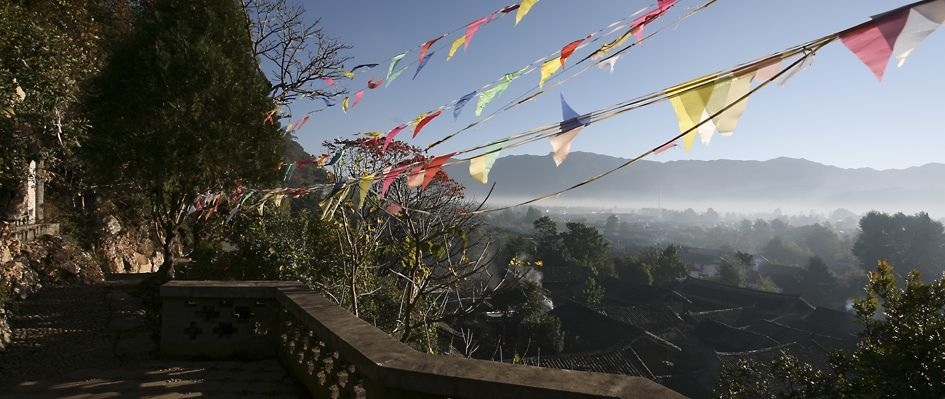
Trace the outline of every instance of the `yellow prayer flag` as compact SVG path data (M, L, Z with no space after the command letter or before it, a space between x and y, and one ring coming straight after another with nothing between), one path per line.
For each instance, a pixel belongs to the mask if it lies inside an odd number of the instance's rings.
M349 97L345 97L342 104L342 109L344 113L346 113L349 107Z
M517 11L516 16L515 25L517 25L525 15L529 12L533 5L540 0L523 0L520 5Z
M475 180L483 184L488 183L488 175L494 163L498 157L502 149L496 144L494 144L486 149L487 153L479 156L470 160L469 172L471 177Z
M591 55L591 59L598 60L613 49L620 46L628 40L633 34L633 30L627 30L624 34L609 43L603 45Z
M733 133L737 126L739 119L747 107L748 97L732 106L713 119L716 128L721 135L729 135ZM733 103L750 91L750 84L753 77L752 74L736 77L726 82L727 86L725 103L721 108ZM709 112L714 113L719 111L710 109ZM713 94L713 98L717 95Z
M350 71L341 71L341 74L346 77L350 79L354 78L355 77L355 73Z
M541 89L547 79L561 68L560 58L557 57L543 63L540 69L541 75L539 85Z
M365 201L367 195L369 191L374 179L374 175L368 175L361 178L359 182L359 195L358 208L362 207Z
M463 35L455 40L452 44L448 53L447 60L448 61L453 57L455 53L458 49L460 47L464 44L466 39L466 35Z
M689 151L695 138L695 130L692 128L697 125L701 120L716 85L706 82L700 86L693 86L688 83L695 82L704 81L705 77L665 90L677 115L679 128L681 133L688 132L683 138L686 152ZM680 92L679 90L687 87L690 89Z

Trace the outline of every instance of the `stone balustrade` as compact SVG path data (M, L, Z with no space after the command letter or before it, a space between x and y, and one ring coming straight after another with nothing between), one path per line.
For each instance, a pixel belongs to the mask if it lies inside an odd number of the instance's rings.
M197 359L255 359L276 357L317 398L516 398L682 398L679 394L645 378L578 371L551 369L419 353L300 284L289 282L262 282L173 281L161 286L162 308L161 351L165 357Z
M59 235L60 227L58 223L49 223L31 224L14 222L10 230L11 237L21 242L26 242L44 235Z

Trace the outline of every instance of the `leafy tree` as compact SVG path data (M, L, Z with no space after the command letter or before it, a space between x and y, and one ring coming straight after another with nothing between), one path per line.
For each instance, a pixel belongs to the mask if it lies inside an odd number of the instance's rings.
M747 273L747 265L738 257L733 258L725 256L721 256L719 263L719 277L721 282L738 287L744 287L746 283Z
M27 166L32 161L43 161L50 183L66 185L76 167L73 154L82 143L86 134L85 121L79 111L82 83L98 71L102 58L103 22L109 17L109 8L102 2L90 0L7 0L0 3L0 149L0 218L7 219L12 216L23 197Z
M499 310L507 313L509 325L502 340L512 345L512 351L523 356L529 356L533 349L542 348L541 353L555 353L563 350L564 342L564 333L561 329L561 322L557 317L549 313L550 308L543 290L536 284L521 280L497 291L493 294L491 302Z
M528 207L524 216L523 223L526 224L533 224L537 220L542 217L541 211L540 211L532 206Z
M582 298L585 303L592 308L600 310L605 294L605 289L597 281L593 276L589 276L585 282L582 292Z
M614 259L615 267L620 279L632 283L647 285L652 285L654 280L652 272L652 265L638 261L635 257L625 256Z
M871 273L864 297L853 301L858 321L863 327L859 344L853 353L839 352L830 353L829 370L819 370L786 353L771 362L746 361L724 369L715 392L718 397L733 398L873 398L904 397L929 398L945 396L945 335L940 333L945 330L945 276L928 284L923 283L919 272L914 270L907 275L904 287L898 288L892 266L885 261L879 261L875 271Z
M797 265L805 263L807 259L813 255L809 249L803 248L794 241L785 241L779 236L773 238L766 244L762 250L762 254L770 261L781 264L793 265Z
M675 245L671 244L663 249L657 247L653 247L643 252L639 258L640 262L650 265L653 277L653 285L666 286L671 285L686 277L688 273L689 266L683 261L679 253L679 247Z
M222 189L226 191L242 184L251 185L274 182L282 145L282 134L277 127L264 123L264 117L274 106L268 95L271 86L259 71L246 30L248 22L238 3L228 0L159 0L143 11L133 32L117 46L108 63L94 82L95 94L89 101L89 115L96 134L91 136L84 155L99 185L125 206L147 215L156 224L166 260L159 270L168 278L174 275L174 243L185 220L187 207L198 193Z
M608 251L608 245L601 234L596 228L580 223L566 223L567 231L561 234L562 242L564 246L565 256L569 263L580 266L591 268L599 275L616 276Z
M900 213L890 215L874 211L867 214L860 221L860 232L853 247L853 253L864 266L873 264L880 259L888 259L891 263L910 268L916 268L928 277L936 276L942 273L945 262L945 230L942 223L932 220L927 213L921 212L911 216Z
M838 307L842 298L837 295L838 289L840 285L838 280L828 269L826 264L819 257L815 256L810 258L801 279L800 283L802 296L816 304L831 307Z
M611 214L607 219L604 228L604 235L613 237L617 234L619 226L619 218L615 215Z

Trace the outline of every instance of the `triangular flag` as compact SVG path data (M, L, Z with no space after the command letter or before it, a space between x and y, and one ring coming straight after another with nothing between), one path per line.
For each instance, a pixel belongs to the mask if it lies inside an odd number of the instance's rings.
M465 35L462 36L454 40L452 44L448 53L447 60L448 61L452 58L459 47L463 45L466 39Z
M762 66L756 71L752 80L760 84L774 77L780 72L781 68L781 59L777 59L769 64Z
M422 45L418 57L418 62L422 63L426 62L424 60L429 49L435 42L441 39L446 36L445 34L436 38L429 40Z
M342 103L342 109L344 113L346 113L349 107L349 97L345 97Z
M307 115L296 125L294 130L299 130L302 126L306 124L310 118L311 117Z
M383 79L375 81L369 79L367 83L369 89L374 89L380 86L384 81Z
M488 183L488 175L494 163L498 157L501 151L501 147L497 144L493 144L486 148L486 153L470 160L469 171L471 177L475 180L483 184Z
M386 197L386 194L394 180L410 166L408 165L404 165L392 169L384 173L384 178L382 182L382 186L380 194L382 198Z
M395 127L389 131L385 138L385 141L382 148L382 153L386 151L391 141L393 141L394 137L402 131L408 125L400 125Z
M538 2L538 0L522 0L516 14L515 25L517 25L521 20L530 10L534 4Z
M392 215L396 216L397 215L402 211L402 207L398 204L392 202L385 210Z
M612 41L608 43L603 45L591 55L591 59L598 60L606 54L616 47L620 46L627 41L627 39L633 35L633 29L629 29L619 37Z
M554 58L543 63L540 69L541 74L539 83L539 87L542 88L546 80L553 74L558 71L561 67L561 62L560 58Z
M360 179L359 184L359 195L358 208L361 208L363 205L374 179L374 175L366 175Z
M452 153L440 156L439 156L432 159L426 166L424 171L424 175L422 184L421 189L426 189L427 187L441 169L445 162L446 162L456 153Z
M412 169L409 174L406 182L408 188L414 188L419 187L423 184L424 178L424 165L418 165Z
M496 97L502 94L508 87L511 81L520 76L527 68L527 67L518 71L505 74L493 87L479 93L479 96L475 115L480 116L484 107Z
M897 60L897 67L901 67L905 62L906 59L919 44L923 40L943 23L931 19L925 16L919 9L923 6L927 8L936 6L940 9L930 9L928 14L934 17L936 11L940 14L940 18L945 19L945 0L936 2L924 4L911 10L902 32L896 41L892 51Z
M340 73L344 76L350 79L354 78L355 77L355 73L351 71L341 71Z
M337 83L330 77L324 77L323 79L329 86L333 86Z
M427 54L426 55L419 63L412 78L412 80L416 78L422 68L424 68L427 63L432 56L436 53L431 51Z
M589 34L587 37L574 41L566 45L561 49L560 54L560 63L562 67L565 65L566 59L570 57L580 44L586 39L591 37Z
M476 32L481 26L487 22L487 18L484 17L469 24L466 28L466 32L464 36L465 40L464 41L464 51L468 50L468 47L474 36Z
M744 97L740 102L736 103L713 119L715 127L720 134L725 135L731 135L736 129L739 119L746 109L748 102L748 97ZM726 83L728 85L726 98L722 107L732 104L740 98L748 94L750 90L750 83L752 78L751 74L734 77ZM722 108L714 109L715 105L710 101L709 112L713 114ZM714 92L713 99L717 96Z
M413 138L415 138L423 127L435 118L441 114L441 110L438 110L426 116L416 124L413 134Z
M670 149L678 146L675 141L668 143L658 148L653 151L653 154L659 154L666 151Z
M605 60L600 62L597 66L603 70L607 70L611 73L613 73L615 66L615 64L619 58L620 58L621 54L616 54L611 57Z
M334 154L328 163L325 164L325 166L329 166L333 165L337 162L338 162L345 152L346 148L344 148Z
M910 10L904 9L888 13L878 17L872 21L848 32L844 32L840 36L841 41L872 71L877 78L881 81L886 67L893 50L893 46L904 27L909 15Z
M691 83L706 79L705 77L665 90L677 115L680 132L686 134L683 138L686 152L690 150L696 134L695 130L690 130L701 121L704 112L711 97L715 85L710 83L706 83L696 86L690 86ZM693 87L679 93L678 89L686 87Z
M355 72L359 69L364 68L367 70L373 69L375 67L379 65L380 64L374 63L372 64L362 64L358 65L353 68L352 68L351 72Z
M388 87L393 80L394 80L407 69L407 66L404 66L404 67L396 71L392 74L390 76L386 81L385 87Z
M466 103L476 94L476 90L472 92L467 94L463 96L457 101L453 107L454 120L457 119Z
M393 57L392 57L391 61L387 75L386 80L390 81L393 73L396 67L399 62L406 54L406 52L400 54Z
M781 87L784 87L790 79L800 72L807 69L813 64L814 58L816 53L812 53L807 55L801 63L797 64L786 71L781 77L777 79L776 83Z
M564 133L560 133L549 138L550 140L553 152L553 159L557 167L561 165L567 157L570 151L570 147L571 143L578 133L580 133L584 126L579 126Z
M567 131L579 126L587 126L587 121L579 119L579 115L566 101L562 93L560 96L562 111L562 122L560 126L561 131Z
M931 2L925 3L914 7L913 10L918 12L931 21L941 24L945 24L945 0L937 0Z
M353 100L352 107L353 107L357 105L360 102L364 95L364 89L360 90L355 94L354 102Z

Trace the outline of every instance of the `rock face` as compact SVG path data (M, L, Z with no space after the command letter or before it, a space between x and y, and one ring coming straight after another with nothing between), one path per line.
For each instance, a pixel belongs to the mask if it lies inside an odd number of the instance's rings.
M148 229L143 227L123 227L118 219L113 216L107 216L103 221L103 227L102 236L96 249L96 254L102 258L104 263L103 268L110 273L146 273L156 271L164 261L163 251L153 238Z
M67 241L60 237L46 235L38 239L25 244L22 249L21 257L27 261L30 268L36 271L43 282L59 284L98 284L104 282L104 275L101 268L90 254L83 252Z

